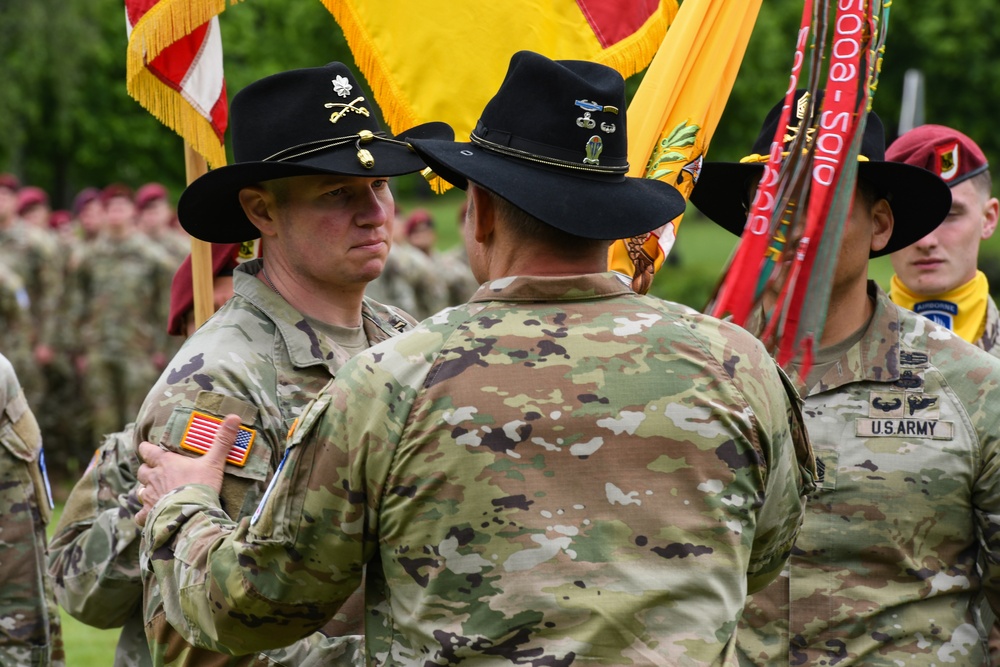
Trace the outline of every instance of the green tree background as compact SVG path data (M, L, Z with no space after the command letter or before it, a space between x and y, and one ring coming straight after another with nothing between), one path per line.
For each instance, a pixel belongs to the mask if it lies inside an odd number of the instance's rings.
M135 186L150 180L161 180L177 195L185 184L180 140L127 95L125 88L125 24L122 0L0 0L0 56L4 65L4 84L0 86L0 171L10 171L50 192L57 207L66 206L81 187L119 181ZM988 156L1000 156L1000 136L991 131L992 112L1000 98L1000 86L992 85L1000 73L1000 37L988 27L1000 20L1000 5L994 0L942 3L929 0L898 0L892 5L886 57L875 105L892 139L898 122L903 76L909 67L923 70L927 83L925 121L954 125L979 140ZM341 32L320 1L246 0L230 7L221 16L229 97L248 83L276 71L339 60L353 62ZM765 112L782 95L802 6L797 2L765 2L727 109L710 149L709 159L736 159L745 153ZM641 78L639 74L628 83L633 91ZM433 76L434 63L426 63L428 76Z

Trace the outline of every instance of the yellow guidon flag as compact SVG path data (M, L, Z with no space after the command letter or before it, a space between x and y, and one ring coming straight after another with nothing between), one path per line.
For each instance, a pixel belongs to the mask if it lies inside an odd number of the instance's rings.
M502 83L511 55L521 50L531 50L552 59L588 60L608 65L627 77L647 67L678 10L678 0L506 0L495 2L455 2L448 0L322 0L343 31L358 67L366 78L389 127L395 134L422 122L443 121L454 127L456 137L468 137L485 105Z
M731 91L761 5L761 0L684 0L627 110L630 175L667 181L688 198L700 173L701 164ZM648 292L655 273L662 265L673 244L681 221L679 217L645 236L615 241L609 252L609 268L632 278L633 288L640 293Z

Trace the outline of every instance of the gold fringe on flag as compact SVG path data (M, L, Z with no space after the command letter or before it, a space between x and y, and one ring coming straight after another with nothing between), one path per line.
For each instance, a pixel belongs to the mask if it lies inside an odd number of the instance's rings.
M127 89L129 94L163 124L178 134L214 168L224 166L227 161L225 147L209 121L199 113L175 90L165 84L146 68L142 68L138 74L127 79Z
M129 36L126 63L126 86L128 93L162 123L181 136L214 168L226 164L225 146L207 120L195 111L179 93L163 83L147 69L146 64L153 61L164 49L209 21L225 10L228 0L202 0L194 1L161 0L152 6L136 23ZM229 0L229 4L235 4L241 0Z
M127 49L127 66L126 79L130 81L166 48L224 11L228 0L199 0L194 2L173 0L160 0L147 11L134 26L129 37ZM241 0L230 0L230 4L235 4Z

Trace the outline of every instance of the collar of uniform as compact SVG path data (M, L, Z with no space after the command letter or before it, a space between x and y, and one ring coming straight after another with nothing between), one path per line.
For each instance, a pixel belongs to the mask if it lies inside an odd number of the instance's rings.
M268 286L256 277L262 266L262 259L255 259L239 265L234 271L234 293L248 300L261 310L266 317L272 321L287 350L288 356L295 368L301 368L322 364L334 375L345 360L344 354L336 354L327 338L316 333L300 313Z
M469 302L506 301L536 302L541 301L564 301L585 300L635 294L630 287L623 285L613 272L551 277L533 276L513 276L489 281L482 284Z
M900 376L899 360L900 350L900 324L898 307L892 303L885 291L873 281L868 282L868 295L874 299L875 311L860 341L845 352L840 361L832 366L813 386L808 388L804 395L812 395L836 389L847 384L864 381L887 383L897 381ZM802 389L802 380L796 377L796 384Z

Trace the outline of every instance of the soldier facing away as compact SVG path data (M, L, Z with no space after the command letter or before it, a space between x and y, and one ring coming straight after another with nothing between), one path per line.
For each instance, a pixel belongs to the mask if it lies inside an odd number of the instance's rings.
M369 664L538 664L603 663L735 664L735 627L747 592L759 589L779 572L796 533L801 510L799 452L808 471L809 456L794 396L762 345L743 330L675 304L636 294L606 269L609 239L643 233L680 214L685 201L670 185L627 177L623 78L611 68L583 61L553 61L528 51L513 56L505 81L484 111L471 143L414 139L415 149L441 177L468 191L468 245L473 270L484 284L469 302L426 319L418 328L356 356L305 412L292 430L282 466L252 519L235 525L221 510L217 483L228 442L199 462L142 444L145 513L167 489L193 481L155 505L143 534L157 578L176 586L187 631L239 653L284 641L320 626L357 587L367 563L366 642ZM603 106L600 119L618 131L599 134L577 125L580 99Z

